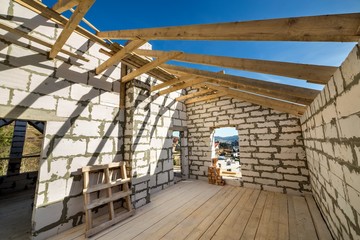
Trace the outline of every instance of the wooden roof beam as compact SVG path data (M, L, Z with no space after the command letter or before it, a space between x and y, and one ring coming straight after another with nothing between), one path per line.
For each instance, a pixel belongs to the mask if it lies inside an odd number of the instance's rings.
M57 0L59 1L55 3L52 8L55 11L59 13L61 13L65 11L69 10L74 7L78 5L79 4L79 0Z
M60 35L57 39L49 53L49 58L54 58L58 53L66 42L72 33L77 27L80 22L85 15L87 11L88 11L95 1L96 0L78 0L80 1L75 11L70 18L68 22L67 22Z
M207 86L211 89L215 89L219 91L219 93L226 93L226 95L233 98L238 99L266 107L272 108L272 109L293 114L297 116L301 116L305 111L307 107L302 105L293 104L293 103L282 101L275 99L270 98L263 96L258 95L240 91L234 90L221 86L208 84Z
M258 41L323 41L346 42L356 42L360 39L357 31L360 19L360 13L354 13L350 14L341 14L301 17L275 19L250 21L192 25L168 27L110 31L96 33L99 37L107 39L129 39L142 38L152 40L175 40L179 39L184 40L235 40Z
M253 79L237 76L219 73L212 72L196 69L164 64L163 67L168 70L176 74L191 74L198 77L202 78L211 79L212 81L223 82L234 85L242 90L255 93L278 98L289 101L304 100L306 104L313 101L314 98L318 95L320 91L316 90L298 87L282 84Z
M126 82L130 81L136 77L153 69L168 61L177 56L181 54L182 54L182 52L176 51L170 51L172 52L167 52L159 57L153 61L143 66L128 74L122 78L122 82Z
M198 78L200 79L194 79L196 80L186 82L181 84L176 85L167 89L159 91L158 94L159 96L167 94L175 91L189 87L194 86L196 85L207 81L206 79L202 79Z
M316 65L302 64L286 62L271 61L263 60L249 59L229 57L185 53L174 58L174 60L184 62L195 63L207 65L224 67L229 68L254 72L276 75L306 80L309 82L321 84L326 84L338 67ZM158 57L165 53L165 51L138 49L134 52L140 55L151 57Z
M175 100L178 101L186 100L186 99L198 97L209 93L214 93L214 90L212 89L202 89L196 92L181 96L176 98Z
M160 84L158 84L154 86L151 87L151 92L153 92L160 89L173 85L188 81L195 78L197 78L192 75L185 75L178 77Z
M130 42L120 50L117 52L107 60L100 65L95 69L96 74L99 74L111 66L120 62L122 58L123 58L134 50L146 43L148 41L141 39L136 39L138 40L133 40Z

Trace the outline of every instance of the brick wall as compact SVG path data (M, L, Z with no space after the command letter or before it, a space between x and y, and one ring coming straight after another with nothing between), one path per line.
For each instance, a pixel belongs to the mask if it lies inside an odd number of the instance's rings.
M203 179L207 179L207 169L210 164L211 152L211 145L210 141L211 134L214 128L231 126L238 128L240 151L240 157L243 186L281 192L294 192L298 193L310 190L308 173L301 131L300 122L298 118L289 114L276 111L246 102L234 99L224 98L225 97L205 102L200 102L187 105L188 125L189 137L188 135L190 174L193 178Z
M103 47L73 32L64 47L84 56L89 62L69 58L61 53L57 59L51 60L47 58L48 49L0 29L0 33L5 40L0 40L0 118L38 120L46 122L45 136L41 159L32 220L33 234L36 239L43 239L70 228L83 222L82 178L78 171L82 166L128 160L134 180L132 200L136 208L149 201L151 191L146 188L161 189L172 183L173 176L171 167L172 161L168 161L157 153L150 156L150 142L157 152L166 151L170 148L168 139L170 135L166 133L169 126L182 126L184 117L184 106L179 103L174 103L170 95L161 97L157 100L165 103L161 112L155 112L155 116L148 116L149 109L143 109L142 99L127 98L126 106L135 116L125 119L125 112L119 109L120 75L120 64L111 67L99 75L94 75L94 68L109 58L98 51ZM0 14L6 19L0 19L2 23L25 32L31 31L31 35L48 42L54 42L61 32L61 28L56 24L9 0L3 0L0 6ZM144 90L128 83L128 88L140 97ZM144 115L155 119L148 122L144 121ZM149 77L144 75L137 79L141 82ZM134 133L140 138L126 139ZM130 145L128 149L124 148L124 139ZM17 21L18 17L27 19L23 22ZM150 103L150 99L144 99L146 104ZM153 78L147 87L155 81Z
M309 107L301 119L304 136L313 194L333 235L337 239L360 239L360 233L360 155L360 86L359 82L360 78L360 53L358 44L351 52L347 58L341 66L335 73L323 90Z

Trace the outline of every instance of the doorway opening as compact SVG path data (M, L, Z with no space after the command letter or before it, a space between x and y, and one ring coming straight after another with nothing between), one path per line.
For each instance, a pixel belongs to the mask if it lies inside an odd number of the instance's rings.
M173 139L172 146L172 156L173 164L174 178L174 182L176 183L182 180L182 160L181 141L182 140L181 138L183 135L181 131L175 131L175 129L172 133L172 141Z
M235 127L220 127L222 128L217 128L213 130L212 137L212 144L211 159L217 159L216 167L220 168L220 174L225 180L230 179L241 179L241 167L239 153L240 149L239 148L239 141L238 132Z
M35 192L39 168L39 164L43 145L44 133L44 122L12 119L0 119L0 227L0 235L6 239L28 239L31 234L31 222Z

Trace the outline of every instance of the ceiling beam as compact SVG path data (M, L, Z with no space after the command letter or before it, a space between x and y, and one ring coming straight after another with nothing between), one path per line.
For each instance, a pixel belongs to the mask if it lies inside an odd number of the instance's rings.
M302 105L299 105L288 102L281 101L276 99L268 98L267 97L253 94L239 91L230 89L222 86L214 85L208 84L210 85L206 85L211 89L215 89L219 91L220 92L226 93L229 97L242 100L248 102L266 107L272 108L272 109L300 116L304 113L307 107Z
M64 26L67 24L68 20L67 18L59 14L53 10L49 8L41 2L32 0L12 0L14 1L24 7L25 7L38 14L53 21L58 24ZM122 49L122 46L118 44L110 44L106 42L92 33L80 26L77 26L75 31L79 34L100 45L110 50L114 53ZM129 66L134 68L138 68L150 61L136 54L135 54L130 57L123 59L122 62ZM159 67L147 73L153 77L165 81L169 80L173 78L173 76L162 68Z
M191 99L185 101L185 104L189 104L198 102L210 100L216 98L223 97L221 96L225 96L228 94L224 92L220 92L218 93L212 94L204 96Z
M25 32L17 29L16 28L12 28L8 26L1 23L0 24L0 28L1 28L9 32L39 44L49 48L53 47L51 46L53 45L49 43L37 38L32 36ZM59 51L71 57L78 59L88 62L89 60L82 56L66 50L62 49Z
M182 52L176 51L170 51L172 52L167 52L151 62L128 74L122 78L122 82L126 82L130 81L136 77L153 69L168 61L177 56L181 54L182 54Z
M159 91L158 94L159 96L167 94L175 91L189 87L194 86L200 83L206 82L208 80L204 79L196 79L191 81L190 81L173 86L164 90Z
M351 14L340 14L316 16L287 18L251 21L192 25L168 27L110 31L96 33L99 37L107 39L129 39L142 38L152 40L233 40L260 41L324 41L347 42L357 42L360 36L356 33L359 23L360 17L360 13L355 13Z
M209 93L213 93L215 91L212 89L202 89L196 92L181 96L176 98L175 100L178 101L186 100L187 99L201 96Z
M85 15L87 11L88 11L95 1L96 0L80 0L79 4L67 23L63 29L60 35L57 39L49 53L49 58L54 58L58 53L66 42L72 33L77 27L80 22Z
M173 85L180 83L196 78L192 75L185 75L178 78L175 78L166 82L159 84L156 85L151 87L151 92L153 92L160 89Z
M283 62L251 59L217 56L185 53L174 58L174 60L183 62L196 63L207 65L224 67L229 68L254 72L276 75L306 80L313 83L324 84L328 82L335 71L336 71L337 67L304 64L285 62ZM138 49L134 52L140 55L152 57L158 57L165 53L165 51Z
M61 13L65 11L69 10L74 7L78 5L79 4L79 0L59 0L53 5L52 9L57 12L60 13Z
M294 97L302 99L306 99L312 101L318 95L320 91L316 90L298 87L282 84L253 79L237 76L219 73L212 72L196 69L164 64L163 67L168 70L176 74L191 74L198 77L210 79L217 81L225 82L230 83L235 85L242 90L259 94L266 95L275 95L279 98L290 101Z
M133 40L126 45L107 60L100 65L95 69L96 74L99 74L111 66L116 64L120 62L122 58L123 58L134 50L146 43L148 41L141 39L136 39L138 40Z

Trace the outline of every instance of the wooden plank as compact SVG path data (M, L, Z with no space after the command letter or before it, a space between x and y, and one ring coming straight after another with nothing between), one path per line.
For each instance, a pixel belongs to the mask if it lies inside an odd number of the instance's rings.
M200 90L196 92L185 95L178 97L174 100L179 101L180 101L195 97L198 97L209 93L213 93L215 91L212 89L204 89Z
M147 216L145 214L151 211L155 211L163 208L163 205L172 202L177 201L179 197L181 197L194 189L201 189L198 187L204 186L204 183L201 181L196 181L194 182L182 182L178 184L172 186L164 190L154 194L154 196L151 195L151 202L140 208L136 210L135 215L131 219L127 219L119 223L115 226L105 230L97 235L97 238L102 238L100 237L106 235L126 224L133 221L137 221Z
M92 218L92 214L91 209L86 209L86 205L87 206L90 204L91 200L90 194L86 193L84 195L84 207L86 220L85 222L86 226L86 230L87 230L91 229L93 225ZM89 172L84 172L83 177L84 175L84 188L89 188L90 186Z
M207 95L204 96L191 99L185 101L185 104L190 104L199 102L204 101L210 100L216 98L223 97L221 96L225 96L228 94L221 92L218 93Z
M204 209L206 210L212 209L221 202L221 196L225 195L229 192L228 189L222 188L214 188L214 190L203 196L195 199L178 209L170 215L167 216L145 231L133 238L138 240L145 239L154 239L152 240L161 239L184 239L186 235L185 233L190 232L189 228L193 228L197 225L197 221L193 217L201 218L205 214L203 210L204 205L209 207ZM210 208L209 203L215 205Z
M251 94L250 93L242 92L222 87L223 86L217 86L215 87L211 85L208 85L209 88L216 89L220 91L221 92L226 93L226 95L232 98L238 99L250 102L259 105L271 108L280 111L285 112L299 116L300 116L305 112L306 108L305 106L298 105L287 102L279 101L281 100L271 99L263 96Z
M322 217L318 207L317 206L312 195L306 194L305 197L311 216L314 224L317 235L319 240L325 240L332 239L332 237L330 232Z
M114 206L113 201L111 201L108 203L109 219L112 220L115 218ZM105 182L109 184L110 182L110 177L109 168L106 168L105 171ZM107 191L107 197L111 199L112 197L112 191L111 186L106 189ZM127 184L126 182L125 184Z
M206 231L202 233L201 237L198 239L204 240L211 239L229 215L231 213L238 202L243 196L246 191L246 189L244 188L239 188L239 190L237 194L226 207L216 219L212 223L207 229Z
M278 99L303 105L310 105L313 101L313 99L308 99L301 97L295 96L293 95L291 96L284 91L280 93L271 90L261 89L260 90L255 88L250 87L251 90L245 90L246 92L253 93L261 95L272 98ZM232 88L237 90L244 91L243 87L241 85L234 83L218 80L208 80L208 83L211 83L225 87Z
M261 219L265 203L267 198L269 194L269 192L262 191L259 196L256 202L256 204L253 210L244 230L242 234L240 239L244 240L251 239L255 239L255 236Z
M340 14L316 16L262 20L238 22L234 22L207 24L201 24L182 26L151 28L128 30L122 30L102 32L97 33L98 37L113 39L134 39L139 37L151 40L174 40L178 39L185 40L224 40L269 41L324 41L347 42L357 42L359 38L356 32L358 28L360 17L359 13L351 14Z
M278 239L280 240L285 239L283 240L288 240L289 238L289 220L287 199L287 195L283 194L280 195L279 203L279 207L280 211L279 216L279 225L278 230L279 228Z
M230 186L226 186L224 187L230 189L230 190L229 194L224 195L220 197L221 201L216 207L208 209L210 211L207 215L201 222L195 225L194 226L194 227L186 237L185 239L190 240L192 240L199 239L201 236L211 225L220 215L224 210L234 199L237 195L239 192L239 188Z
M252 189L247 189L243 196L239 201L232 211L216 232L212 239L237 239L241 236L245 226L251 214L251 211L258 196L259 191ZM253 194L255 190L256 194ZM241 224L238 226L239 222Z
M188 81L192 79L197 78L191 75L185 75L178 78L175 78L171 80L165 82L151 87L151 92L153 92L160 89L173 85Z
M103 205L116 200L124 197L129 196L132 194L132 191L128 191L130 190L126 191L118 192L114 194L110 197L100 198L92 201L90 205L89 203L87 206L84 207L87 209L92 209L99 206Z
M106 234L102 236L103 240L111 239L115 239L116 237L121 235L122 239L130 239L140 233L144 231L175 211L182 208L183 206L197 198L201 198L209 192L213 192L214 189L218 190L218 188L204 188L199 186L198 187L191 189L173 201L169 201L163 204L160 208L156 208L149 211L141 216L141 218L137 218L133 220L128 222L120 227L118 227L113 231Z
M95 186L93 186L83 190L83 193L90 193L106 189L107 188L113 187L116 186L127 183L128 183L132 180L129 178L125 179L118 179L115 181L110 181L109 183L99 184Z
M170 51L172 52L168 52L158 58L134 71L128 74L122 78L122 82L127 82L142 74L147 72L154 68L155 68L166 62L179 55L183 53L182 52L176 51Z
M271 216L271 212L273 201L273 200L275 193L271 192L269 192L266 200L261 218L255 238L257 240L263 239L267 239L267 235L270 229L269 229L268 225L271 220L272 222Z
M4 24L0 23L0 28L1 28L7 31L24 38L39 44L47 47L50 48L52 47L52 44L49 43L37 38L32 36L25 32L17 29L16 28L12 28ZM82 60L88 62L89 60L82 56L66 50L62 49L59 51L74 58Z
M126 55L130 53L134 50L146 43L146 40L141 39L137 39L130 42L120 50L117 52L111 57L96 68L95 71L96 74L99 74L108 68L120 62Z
M79 4L79 0L59 0L53 5L52 9L57 12L60 13L61 13L70 9L78 5Z
M242 89L242 90L252 92L259 94L265 95L271 92L278 94L279 98L283 96L289 97L294 96L312 100L320 93L320 91L311 89L292 86L276 83L268 82L256 79L252 79L238 76L206 71L197 69L183 67L172 65L167 64L163 64L164 68L177 74L191 74L203 78L222 81L238 84Z
M158 94L159 96L167 94L178 90L183 89L188 87L193 86L197 84L202 83L208 81L205 79L196 79L191 81L190 81L182 84L176 85L167 89L159 91Z
M311 216L304 197L296 196L288 196L289 210L289 227L290 239L318 239L317 237L315 228L313 224Z
M275 75L307 80L310 82L322 84L326 84L334 73L337 67L326 66L305 64L285 62L272 61L252 59L237 58L233 57L217 56L185 53L174 58L174 60L184 62L195 63L207 65L224 67L229 68ZM142 49L138 49L134 52L140 55L154 57L158 57L166 52L164 51Z
M77 26L85 15L87 11L88 11L95 1L96 0L78 0L80 1L75 11L70 18L68 22L67 22L60 35L55 42L52 47L49 53L49 58L54 58L58 53L61 49Z

